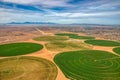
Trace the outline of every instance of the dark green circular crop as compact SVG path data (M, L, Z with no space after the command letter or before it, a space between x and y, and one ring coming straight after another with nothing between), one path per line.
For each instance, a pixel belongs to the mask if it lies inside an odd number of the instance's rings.
M80 50L82 51L78 51L64 52L56 55L54 59L55 62L63 72L67 78L71 79L72 80L119 80L120 78L120 57L111 53L106 51L94 50Z
M111 47L116 46L120 46L120 42L113 41L107 40L86 40L85 43L86 43L98 46L104 46Z
M68 33L59 33L54 35L63 36L69 36L69 38L78 39L95 39L95 37L89 36L79 36L78 34Z
M120 55L120 47L115 47L117 48L113 48L113 51L118 54Z
M42 49L44 47L40 44L32 43L22 42L24 43L13 43L0 45L0 56L14 56L27 54L32 53L36 51L38 51Z

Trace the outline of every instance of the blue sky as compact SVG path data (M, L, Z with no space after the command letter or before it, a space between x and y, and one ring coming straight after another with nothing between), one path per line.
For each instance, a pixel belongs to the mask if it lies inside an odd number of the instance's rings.
M75 23L79 24L83 23L94 24L119 24L120 26L120 0L0 0L0 23L20 22L50 22L62 24L70 24Z

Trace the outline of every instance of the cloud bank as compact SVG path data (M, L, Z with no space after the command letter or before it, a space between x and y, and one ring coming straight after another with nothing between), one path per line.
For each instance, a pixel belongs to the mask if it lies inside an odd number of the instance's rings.
M18 22L51 22L63 24L80 23L98 24L120 24L120 4L120 0L84 0L0 0L0 23Z

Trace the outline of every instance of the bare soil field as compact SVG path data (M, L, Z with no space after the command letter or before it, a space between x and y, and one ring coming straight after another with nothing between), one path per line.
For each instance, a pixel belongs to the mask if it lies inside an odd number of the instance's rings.
M30 27L25 28L27 27L0 27L0 43L2 44L3 43L7 43L19 41L22 41L30 39L34 37L40 36L42 34L39 32L35 30L37 29Z

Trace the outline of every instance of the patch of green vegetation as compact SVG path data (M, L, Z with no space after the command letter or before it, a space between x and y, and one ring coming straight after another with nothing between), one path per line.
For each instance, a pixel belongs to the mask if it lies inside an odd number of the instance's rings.
M115 46L120 46L120 42L118 42L107 40L86 40L85 43L86 43L98 46L106 46L110 47Z
M54 58L55 63L56 63L65 75L68 78L72 80L119 80L120 78L120 66L119 61L120 63L120 57L109 52L97 50L82 50L80 51L76 51L64 52L56 55Z
M22 43L13 43L0 45L0 56L13 56L22 55L35 52L36 51L38 51L42 49L44 47L40 44L32 43L24 42Z
M57 75L57 68L51 61L41 58L26 56L23 56L19 57L15 57L0 59L0 80L55 80Z
M70 38L79 39L96 39L94 37L90 36L75 36Z
M45 45L48 50L55 51L70 51L79 50L92 49L92 46L83 42L79 41L60 41L62 42L56 41L58 42L53 42L45 44Z
M118 54L120 55L120 47L115 47L117 48L113 48L113 51Z
M63 36L67 36L71 37L78 36L78 34L70 33L59 33L54 35Z
M69 36L69 38L78 39L95 39L95 37L89 36L79 36L78 34L66 33L60 33L55 35L62 36Z
M34 40L41 41L59 41L68 40L70 38L66 36L42 36L40 37L34 38Z

